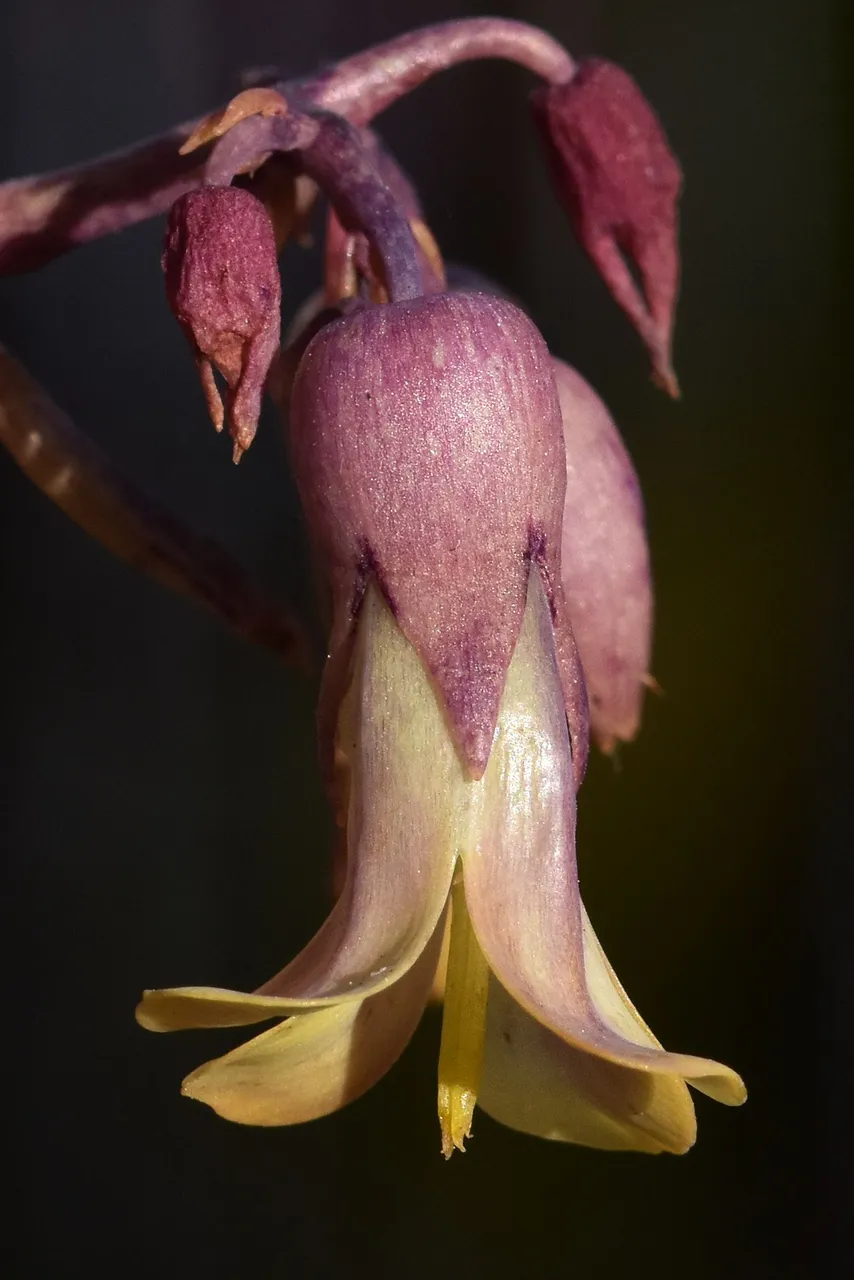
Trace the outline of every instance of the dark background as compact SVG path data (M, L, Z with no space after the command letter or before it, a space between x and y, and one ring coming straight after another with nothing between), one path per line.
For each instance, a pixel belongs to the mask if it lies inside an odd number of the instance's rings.
M806 1277L845 1274L846 1133L850 1133L850 712L850 421L842 421L840 259L841 39L833 0L576 0L490 6L544 25L578 56L592 51L624 63L657 107L686 171L683 224L684 281L675 349L685 399L674 406L649 384L642 349L573 241L552 195L525 108L528 74L494 62L452 70L388 113L381 126L417 182L443 249L498 278L532 310L552 347L591 379L620 421L644 481L658 598L655 671L668 696L648 703L645 729L618 772L597 759L581 798L581 855L584 896L611 959L647 1019L668 1046L722 1058L745 1074L751 1101L738 1113L698 1098L699 1145L685 1158L610 1155L535 1141L479 1117L468 1155L442 1163L434 1108L438 1018L429 1015L394 1073L346 1112L291 1131L233 1127L177 1094L181 1075L245 1034L149 1035L135 1025L131 1012L142 987L192 982L254 987L311 935L327 910L330 831L313 748L313 689L194 609L110 559L1 458L4 925L7 938L7 1164L16 1184L9 1273L23 1277L284 1275L670 1277ZM231 549L284 599L307 600L304 543L276 416L268 410L256 444L237 472L207 422L185 342L167 313L158 261L162 225L154 221L76 252L31 277L0 281L0 337L131 474ZM0 174L12 176L82 160L205 110L235 92L242 67L273 63L292 74L424 22L479 11L476 4L261 0L5 0L0 10ZM316 284L317 258L294 248L283 259L286 313Z

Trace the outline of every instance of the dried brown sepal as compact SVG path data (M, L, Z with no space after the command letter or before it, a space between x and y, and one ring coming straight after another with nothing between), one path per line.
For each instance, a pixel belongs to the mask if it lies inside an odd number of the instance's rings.
M186 154L222 136L242 120L255 115L269 116L274 115L285 116L288 111L288 105L282 94L270 86L248 88L236 96L223 108L212 113L199 121L190 135L180 149L180 154Z

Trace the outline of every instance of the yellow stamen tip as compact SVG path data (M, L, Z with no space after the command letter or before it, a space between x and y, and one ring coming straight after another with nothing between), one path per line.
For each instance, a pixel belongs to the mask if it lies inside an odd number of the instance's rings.
M455 1150L465 1151L465 1139L471 1136L471 1126L482 1070L489 975L488 965L476 939L467 910L462 879L458 876L452 891L451 921L439 1066L438 1111L442 1136L442 1152L447 1160Z
M471 1136L471 1127L476 1098L476 1093L462 1086L439 1083L438 1107L442 1136L442 1155L448 1160L455 1150L465 1152L465 1140Z

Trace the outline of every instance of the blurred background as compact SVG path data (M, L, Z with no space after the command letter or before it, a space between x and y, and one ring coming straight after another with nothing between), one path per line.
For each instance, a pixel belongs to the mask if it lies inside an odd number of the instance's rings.
M479 1117L467 1155L442 1162L434 1107L438 1015L429 1015L391 1076L343 1113L294 1130L245 1130L178 1096L183 1074L245 1036L241 1032L151 1036L135 1026L132 1011L142 987L196 982L251 988L274 972L313 932L328 910L331 828L314 759L313 686L118 562L79 532L1 456L4 931L10 947L7 1114L15 1198L8 1273L23 1277L284 1275L670 1277L806 1277L845 1274L851 1038L850 869L851 435L841 400L841 4L787 0L531 0L527 3L249 0L5 0L0 12L0 176L14 176L84 160L207 110L236 91L241 69L274 64L293 74L425 22L490 11L543 24L577 56L595 52L624 64L657 108L684 167L683 282L675 351L684 400L673 405L650 385L641 345L575 244L551 191L525 104L531 77L497 62L462 67L434 80L382 117L381 129L419 186L443 250L500 280L532 311L554 351L578 367L608 402L634 454L646 495L658 604L654 671L667 696L648 700L643 733L615 767L597 758L582 792L580 850L583 895L611 960L644 1015L667 1046L720 1058L744 1073L751 1099L739 1113L698 1098L699 1144L686 1158L613 1155L538 1142ZM167 311L158 259L163 226L158 220L79 250L31 276L0 280L0 337L118 463L197 527L219 538L281 598L302 609L310 597L303 533L274 412L238 471L208 423L186 343ZM318 254L289 247L283 259L286 319L318 281Z

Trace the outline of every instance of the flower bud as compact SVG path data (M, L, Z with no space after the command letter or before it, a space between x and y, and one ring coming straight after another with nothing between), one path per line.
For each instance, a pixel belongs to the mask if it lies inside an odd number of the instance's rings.
M265 382L279 343L280 319L280 285L273 228L264 205L240 187L210 187L197 189L180 197L170 211L162 260L169 304L193 347L211 419L220 432L227 412L235 462L254 439ZM214 375L214 368L223 376L228 388L225 412Z
M671 364L671 337L678 284L677 203L681 185L681 171L657 117L631 77L617 65L601 60L588 60L568 83L539 88L532 95L532 109L547 149L558 194L570 218L577 238L594 262L616 301L629 317L650 351L654 379L675 397L679 390ZM634 265L640 277L643 293L638 289L623 255Z
M356 311L321 328L302 357L291 392L290 419L294 468L310 527L329 572L334 598L333 654L356 615L369 578L377 581L400 627L420 655L437 689L460 753L473 777L481 776L489 758L506 673L521 628L531 561L536 560L549 591L580 778L587 744L583 681L571 668L572 639L561 645L567 617L557 572L565 467L560 415L548 351L535 326L512 304L486 295L434 294L410 301Z
M592 733L603 750L611 751L618 741L632 740L639 727L644 684L649 683L648 666L650 658L653 598L643 506L638 480L624 443L603 402L577 372L559 360L553 360L564 427L567 462L567 482L562 535L562 577L564 593L587 682Z

